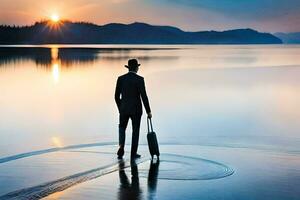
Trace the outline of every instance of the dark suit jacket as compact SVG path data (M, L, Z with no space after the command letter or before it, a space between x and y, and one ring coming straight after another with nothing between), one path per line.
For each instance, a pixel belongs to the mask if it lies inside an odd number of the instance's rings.
M144 78L132 72L123 75L119 77L118 78L116 86L115 95L115 100L120 113L120 114L137 115L142 115L142 105L141 98L142 100L147 113L151 112L149 103L148 98L146 92Z

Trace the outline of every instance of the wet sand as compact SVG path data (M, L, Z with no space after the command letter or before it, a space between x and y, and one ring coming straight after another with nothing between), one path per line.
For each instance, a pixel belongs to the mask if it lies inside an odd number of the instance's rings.
M162 154L159 162L150 163L147 145L141 145L140 150L143 156L134 163L129 161L127 153L123 161L118 161L115 157L116 146L112 145L99 146L70 149L30 156L16 160L12 160L1 164L1 176L7 167L8 183L2 189L0 199L37 199L41 198L50 199L177 199L264 199L268 197L275 199L297 199L299 195L298 189L300 177L297 168L300 163L297 154L267 150L250 149L193 145L161 145ZM18 175L20 168L23 172ZM294 171L294 173L285 173L289 171ZM24 176L24 171L28 172Z

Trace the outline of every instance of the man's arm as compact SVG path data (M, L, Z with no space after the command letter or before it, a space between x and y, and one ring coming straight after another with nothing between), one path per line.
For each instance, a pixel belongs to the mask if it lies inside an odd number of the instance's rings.
M115 101L117 105L119 112L120 112L121 97L120 99L121 94L120 81L118 77L115 91Z
M151 116L151 111L148 98L146 91L145 86L144 78L143 78L140 85L140 92L141 96L145 109L148 115L149 113Z

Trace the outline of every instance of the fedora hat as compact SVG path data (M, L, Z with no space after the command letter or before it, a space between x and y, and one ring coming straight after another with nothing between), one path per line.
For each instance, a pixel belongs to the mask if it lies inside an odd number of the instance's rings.
M125 65L126 68L129 68L141 66L140 65L137 60L138 59L129 59L128 61L128 65Z

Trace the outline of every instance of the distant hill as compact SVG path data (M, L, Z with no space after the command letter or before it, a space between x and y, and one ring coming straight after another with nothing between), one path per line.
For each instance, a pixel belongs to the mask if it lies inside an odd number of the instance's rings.
M282 43L293 44L300 44L300 32L294 32L292 33L275 33L274 35L279 38L284 42Z
M0 25L0 44L45 44L49 43L70 44L279 44L283 42L278 38L269 33L261 33L251 29L240 29L224 31L220 32L216 31L187 32L175 27L167 26L156 26L143 23L122 24L114 23L108 24L101 26L89 23L76 23L68 21L63 21L59 26L55 26L48 21L41 22L38 22L31 26L16 27Z

